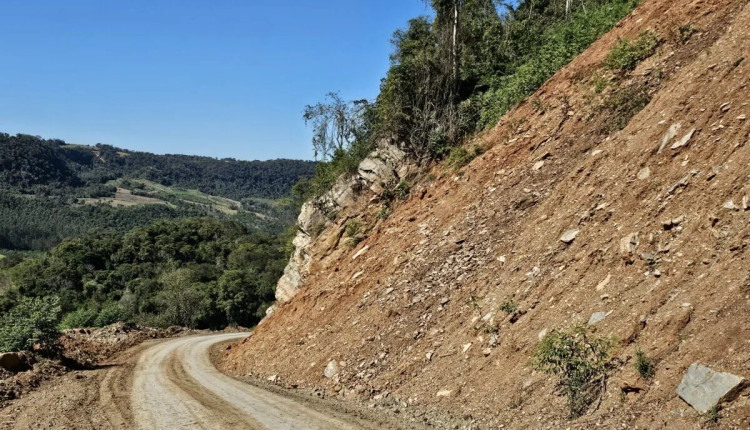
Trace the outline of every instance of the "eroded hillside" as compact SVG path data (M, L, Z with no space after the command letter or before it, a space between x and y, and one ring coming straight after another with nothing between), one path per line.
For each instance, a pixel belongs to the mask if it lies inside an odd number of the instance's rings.
M676 395L677 387L690 363L698 362L732 374L750 377L750 273L748 269L750 173L750 88L750 7L745 0L645 0L635 11L475 142L488 150L457 173L441 165L418 177L407 198L386 218L378 216L380 205L372 190L362 190L310 244L310 271L296 295L262 322L249 339L226 353L225 367L231 372L268 377L274 375L285 385L324 387L328 393L405 410L446 411L468 428L591 428L698 428L709 425L731 428L748 428L750 415L747 392L723 407L718 424L711 424ZM555 393L555 379L534 369L530 361L544 333L590 321L593 314L604 319L591 325L596 335L616 338L615 363L602 403L577 420L568 420L565 399ZM607 70L603 64L622 36L635 41L644 33L659 40L655 52L631 70ZM641 349L657 363L652 380L639 377L633 364L636 350ZM363 226L364 240L350 248L345 231L354 218Z

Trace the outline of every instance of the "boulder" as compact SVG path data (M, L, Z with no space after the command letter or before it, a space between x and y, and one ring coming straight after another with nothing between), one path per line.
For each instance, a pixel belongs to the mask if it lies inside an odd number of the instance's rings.
M29 366L21 353L13 352L0 354L0 367L8 371L13 372L17 372L27 370Z
M680 384L677 390L679 397L699 412L705 413L724 401L729 401L736 397L744 386L745 382L744 378L729 373L717 372L705 366L694 362L686 371Z

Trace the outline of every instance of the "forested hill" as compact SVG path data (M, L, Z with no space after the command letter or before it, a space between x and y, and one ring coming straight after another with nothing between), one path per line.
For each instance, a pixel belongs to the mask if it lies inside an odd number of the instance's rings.
M5 187L10 186L24 190L38 189L38 185L55 187L66 186L78 187L88 185L103 184L115 179L130 178L146 179L164 185L198 190L204 193L238 200L249 197L266 198L278 198L288 196L292 185L301 177L310 176L314 173L315 163L310 161L293 160L245 161L184 155L158 155L142 152L136 152L101 144L94 146L73 145L58 139L47 140L28 135L11 135L0 132L0 179Z
M94 146L74 145L58 139L42 139L36 136L0 134L0 249L15 250L47 250L65 239L86 233L104 231L122 232L160 220L203 216L238 221L251 231L278 233L293 223L297 206L288 199L293 184L301 178L311 176L315 170L315 162L295 160L245 161L183 155L160 155L131 151L101 144Z

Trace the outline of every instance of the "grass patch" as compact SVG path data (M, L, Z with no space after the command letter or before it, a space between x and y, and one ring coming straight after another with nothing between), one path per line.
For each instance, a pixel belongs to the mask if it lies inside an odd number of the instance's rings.
M519 307L518 305L509 300L505 300L500 306L500 310L508 314L513 314L514 312L518 311Z
M716 405L712 407L712 408L702 415L706 422L717 423L718 423L719 420L721 416L720 417L721 406L717 405Z
M593 86L595 94L601 94L610 84L610 80L598 73L595 73L593 77Z
M136 179L126 179L112 182L118 186L129 190L133 198L152 199L156 202L178 203L181 202L208 207L216 211L229 215L233 215L237 213L242 206L240 202L227 198L209 195L195 189L185 189L177 187L167 186L148 180Z
M605 60L604 65L607 69L615 71L632 71L642 61L654 54L663 41L660 35L653 31L643 31L635 41L624 38L620 39Z
M600 400L604 390L610 363L610 352L613 342L608 338L597 338L591 336L586 326L576 326L570 331L554 330L543 339L534 353L533 363L536 369L558 377L558 386L562 394L566 396L571 418L576 418L584 414L595 401Z

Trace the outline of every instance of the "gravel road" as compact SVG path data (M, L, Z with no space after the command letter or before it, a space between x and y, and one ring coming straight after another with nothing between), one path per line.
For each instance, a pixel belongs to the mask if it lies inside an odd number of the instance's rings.
M321 404L272 392L237 380L219 372L210 361L209 354L212 346L218 343L242 339L247 333L234 333L184 337L148 342L126 351L94 370L72 372L59 379L50 381L35 391L0 409L0 430L11 429L94 429L98 430L121 429L245 429L255 430L310 429L362 429L401 428L399 424L384 425L381 421L336 410Z
M131 406L136 428L145 429L263 429L276 430L299 429L359 429L360 427L337 418L326 415L296 401L238 381L221 373L209 362L210 347L218 342L241 339L247 334L223 334L217 335L172 339L153 346L142 353L134 370L131 397Z

